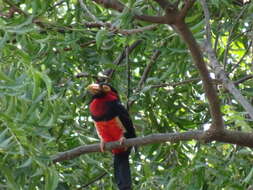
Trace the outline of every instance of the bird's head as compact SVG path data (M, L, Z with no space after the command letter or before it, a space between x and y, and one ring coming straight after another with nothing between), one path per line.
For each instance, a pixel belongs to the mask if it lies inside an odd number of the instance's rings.
M94 97L102 97L107 95L111 95L116 96L118 97L118 93L117 92L111 85L104 83L92 83L94 84L90 84L87 88L88 92Z

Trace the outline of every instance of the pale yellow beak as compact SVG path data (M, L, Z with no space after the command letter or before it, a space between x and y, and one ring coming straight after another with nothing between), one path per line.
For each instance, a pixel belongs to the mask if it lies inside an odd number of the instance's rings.
M92 94L96 94L100 92L101 90L101 89L99 85L100 84L93 83L95 84L90 84L87 88L88 91Z

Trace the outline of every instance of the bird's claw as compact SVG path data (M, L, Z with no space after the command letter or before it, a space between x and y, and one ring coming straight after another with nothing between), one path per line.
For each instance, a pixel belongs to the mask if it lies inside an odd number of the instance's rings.
M120 145L123 145L125 140L127 139L125 137L121 137L119 140Z

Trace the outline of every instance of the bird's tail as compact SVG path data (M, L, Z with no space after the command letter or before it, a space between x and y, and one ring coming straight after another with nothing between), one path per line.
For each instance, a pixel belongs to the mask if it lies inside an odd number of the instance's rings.
M127 150L127 151L117 154L114 155L114 173L116 182L118 186L119 190L131 190L131 186L132 184L130 167L129 163L129 159L130 149Z

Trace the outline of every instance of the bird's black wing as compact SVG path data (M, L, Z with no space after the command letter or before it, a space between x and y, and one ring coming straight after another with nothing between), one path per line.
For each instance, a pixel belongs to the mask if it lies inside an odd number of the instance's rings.
M133 125L133 123L128 112L125 108L121 103L120 101L114 101L113 106L113 112L115 112L118 116L124 127L125 127L126 131L124 134L125 137L128 138L132 138L136 137L135 129Z

